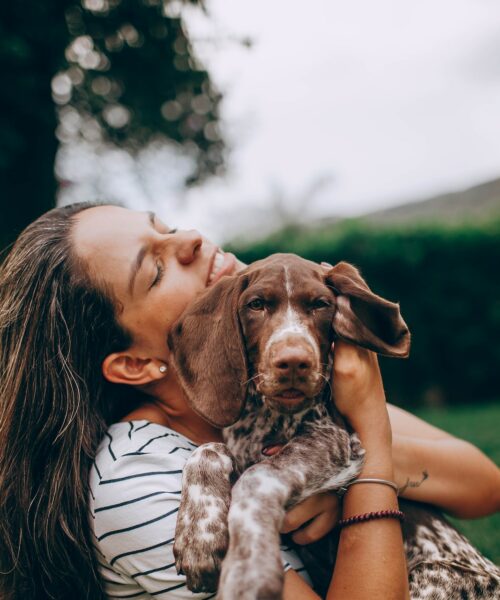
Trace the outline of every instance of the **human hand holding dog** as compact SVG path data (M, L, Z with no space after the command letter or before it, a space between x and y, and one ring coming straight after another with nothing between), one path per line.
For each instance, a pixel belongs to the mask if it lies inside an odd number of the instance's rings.
M376 353L337 339L333 346L332 394L335 405L339 411L348 421L354 430L362 437L379 438L381 442L386 441L390 447L391 439L391 431L382 379Z
M376 354L360 347L339 340L334 343L333 362L332 387L333 399L338 410L348 421L359 437L366 451L365 464L362 476L393 477L392 452L392 432L385 397L382 379Z
M310 497L295 506L287 512L282 526L281 533L289 533L293 532L292 538L295 543L302 545L310 544L320 539L330 532L341 517L341 509L339 499L333 492L323 492Z

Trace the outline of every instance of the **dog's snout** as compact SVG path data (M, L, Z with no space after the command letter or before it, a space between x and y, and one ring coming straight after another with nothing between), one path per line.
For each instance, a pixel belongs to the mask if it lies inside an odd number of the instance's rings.
M284 345L275 352L274 358L272 363L275 370L282 376L290 376L294 374L305 376L311 371L312 365L311 352L307 347L295 345Z

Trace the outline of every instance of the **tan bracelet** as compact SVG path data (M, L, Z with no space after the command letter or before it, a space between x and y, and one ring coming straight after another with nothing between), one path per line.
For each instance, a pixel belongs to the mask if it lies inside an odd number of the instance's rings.
M399 486L394 482L388 480L376 478L362 478L360 479L356 479L343 486L336 491L336 493L339 497L343 497L348 490L350 486L361 483L369 483L380 484L385 485L392 488L396 493L397 496L399 492Z

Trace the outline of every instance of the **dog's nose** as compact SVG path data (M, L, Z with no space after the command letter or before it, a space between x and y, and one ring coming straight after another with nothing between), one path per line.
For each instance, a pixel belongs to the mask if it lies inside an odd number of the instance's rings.
M287 376L289 377L293 375L303 376L307 376L311 370L312 366L312 361L309 353L306 348L299 346L289 346L281 349L274 357L273 366L281 376Z

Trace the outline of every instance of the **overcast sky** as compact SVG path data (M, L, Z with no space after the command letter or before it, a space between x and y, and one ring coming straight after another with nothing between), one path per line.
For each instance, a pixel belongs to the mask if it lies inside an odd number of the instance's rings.
M198 51L225 97L222 107L225 136L231 148L227 175L181 196L161 185L151 187L149 196L166 220L182 226L195 226L218 239L228 239L255 217L268 224L273 218L273 198L287 198L289 209L309 217L321 215L354 215L441 192L463 188L500 175L500 3L496 0L374 0L292 2L283 0L207 0L208 18L191 9L187 20ZM138 208L150 201L129 183L123 193ZM246 36L254 42L250 49L230 40Z

